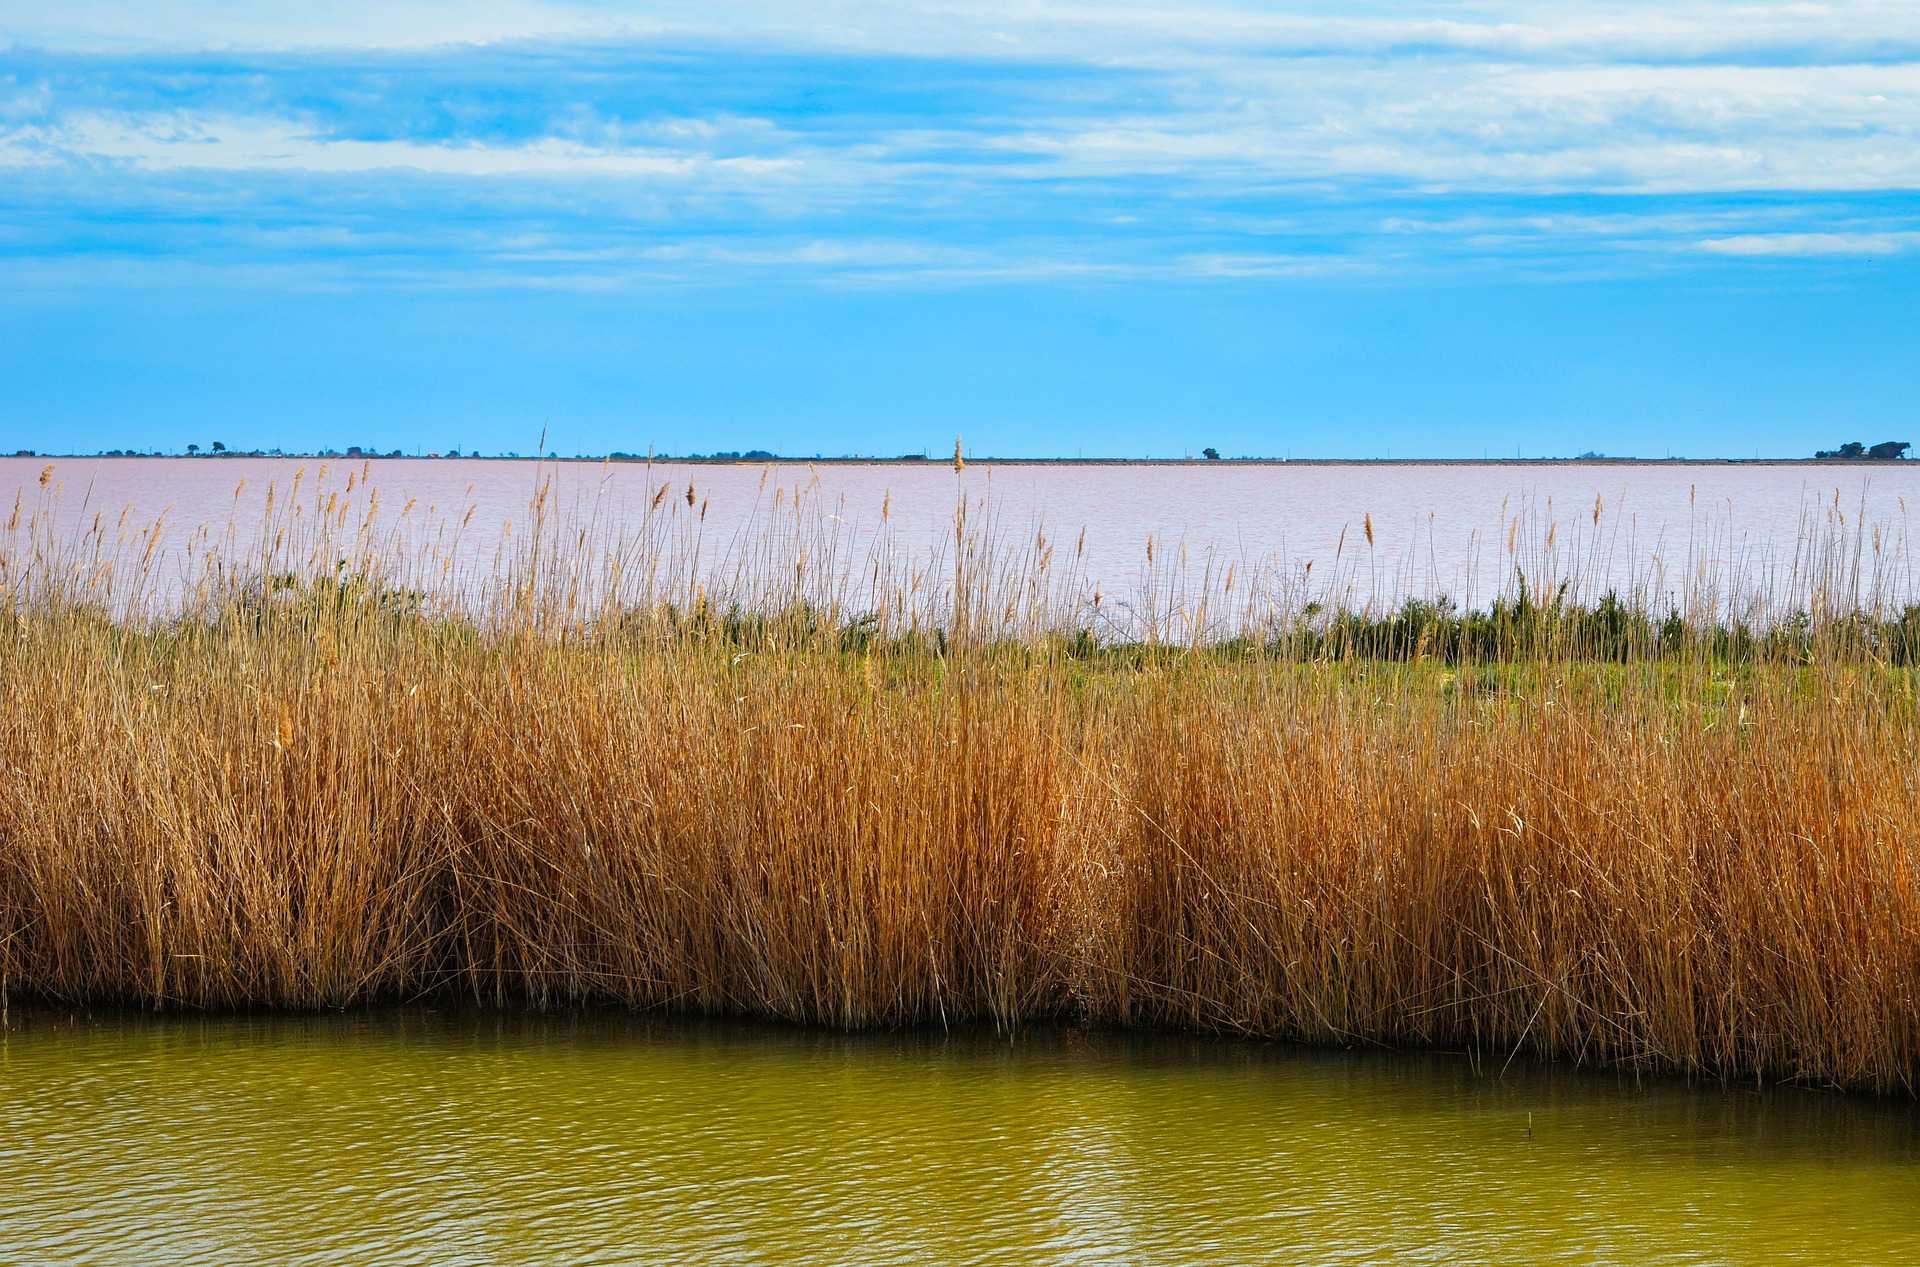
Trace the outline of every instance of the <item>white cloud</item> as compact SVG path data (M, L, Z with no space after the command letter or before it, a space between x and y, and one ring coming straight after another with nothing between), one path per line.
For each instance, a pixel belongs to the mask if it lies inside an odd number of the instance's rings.
M1905 0L1721 3L1705 0L1542 3L1538 0L1484 0L1455 3L1333 4L1299 0L1285 7L1253 3L1048 3L1031 0L948 0L882 4L867 0L653 0L648 3L587 3L565 0L339 0L327 5L212 4L199 0L71 0L56 7L33 0L2 0L0 28L19 42L60 47L257 48L399 48L536 39L701 38L935 55L1078 57L1158 62L1199 52L1248 53L1275 49L1366 54L1417 46L1502 58L1695 58L1773 50L1812 50L1825 57L1859 57L1920 38L1920 12Z
M189 79L260 79L272 92L220 84L191 99L164 85L166 57L115 84L118 62L102 61L97 85L78 56L60 74L0 76L0 167L76 205L108 205L126 189L166 188L181 208L198 198L251 225L243 191L271 187L293 212L251 233L169 213L145 230L174 250L361 256L425 275L435 252L555 284L776 272L848 281L1135 276L1284 277L1468 258L1590 263L1600 256L1872 255L1912 250L1909 214L1860 206L1920 190L1920 4L1882 0L1745 4L1488 0L1417 0L1373 7L1304 0L1288 5L960 0L956 3L545 3L538 0L352 0L326 7L72 1L59 7L0 0L0 32L45 46L365 50L549 40L534 60L457 48L378 63L353 51L189 66ZM1590 198L1606 214L1484 212L1499 200L1561 195L1723 196L1758 191L1797 196L1683 213L1630 199ZM995 67L918 62L960 106L950 120L938 90L916 100L898 63L876 64L871 95L855 58L808 61L819 51L994 59ZM379 74L352 81L332 104L298 89L359 71L361 65L420 65L451 99L389 90ZM628 51L639 74L665 47L675 54L662 108L604 91ZM378 226L349 202L392 185L421 211ZM431 210L453 189L480 208L462 230ZM1345 200L1347 220L1291 215L1326 193ZM568 80L569 41L598 41L578 54L600 76ZM775 50L800 55L758 60L733 84L730 58ZM90 215L86 242L137 232ZM555 74L516 102L514 75ZM729 88L706 96L688 85L704 70ZM790 104L818 78L830 88L804 110ZM642 221L671 239L638 243L626 234ZM542 236L562 221L576 236Z
M1045 104L1020 104L991 132L947 139L924 119L874 119L871 133L816 142L804 161L823 178L829 145L849 176L884 186L909 154L955 140L974 157L921 164L984 170L983 150L1043 163L1032 174L1052 177L1161 176L1290 181L1396 180L1434 189L1643 192L1920 189L1920 5L1858 0L1819 4L1414 4L1378 13L1297 5L1288 13L1230 5L975 3L935 9L833 0L824 7L777 3L597 5L532 2L351 4L326 8L162 4L160 13L80 0L54 11L34 5L15 26L24 38L77 39L79 31L144 32L187 44L270 43L395 47L430 41L699 36L723 68L726 48L852 46L883 52L1041 55L1101 67L1157 68L1168 100L1148 112L1047 114ZM604 135L554 137L511 146L324 138L287 119L57 116L55 125L0 132L0 160L19 165L93 156L158 169L365 171L399 168L449 175L773 176L799 162L795 140L766 119L727 118L608 123ZM1765 44L1819 64L1634 64L1634 56L1706 57ZM1820 55L1862 54L1906 40L1907 61L1820 63ZM1459 57L1406 56L1406 47L1456 49ZM58 111L41 90L35 109Z
M594 6L546 3L535 0L332 0L326 5L206 3L202 0L79 0L54 6L31 0L0 1L0 31L17 44L84 50L145 49L275 50L303 48L398 49L558 38L603 38L657 33L661 26L637 11L617 18Z
M1891 255L1920 250L1920 230L1870 233L1853 232L1749 234L1702 240L1698 245L1701 250L1719 255L1773 257L1846 257Z
M759 178L791 173L801 164L790 157L716 157L692 151L604 149L550 137L519 145L439 145L410 141L365 141L316 137L310 130L282 120L178 114L123 116L89 113L63 118L57 126L22 127L0 138L0 164L45 165L65 157L116 162L147 171L206 170L245 172L364 173L403 170L437 175L503 177L607 176L682 179L701 177Z
M1220 278L1284 278L1317 277L1372 271L1377 271L1378 265L1367 259L1333 255L1267 254L1251 253L1206 253L1186 256L1182 262L1186 269L1200 276Z

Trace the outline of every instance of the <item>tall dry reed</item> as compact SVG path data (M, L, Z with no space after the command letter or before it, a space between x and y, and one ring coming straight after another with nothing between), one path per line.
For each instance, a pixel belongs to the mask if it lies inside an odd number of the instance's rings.
M1684 650L1601 646L1554 630L1439 661L1421 634L1385 658L1302 629L1259 643L1108 645L1070 638L1031 606L1044 539L1020 559L964 521L939 569L840 556L818 523L764 531L723 600L682 561L698 495L653 497L651 534L616 549L540 507L461 603L423 598L394 535L308 491L282 499L257 538L178 583L167 615L129 613L153 551L143 535L61 539L27 506L0 560L0 988L17 994L171 1007L327 1007L445 992L533 1006L599 1002L772 1016L844 1026L1061 1017L1350 1043L1441 1044L1678 1070L1911 1091L1920 1068L1920 787L1913 671L1839 608L1789 643L1750 641L1744 658L1695 629ZM835 597L862 567L888 611L855 616Z

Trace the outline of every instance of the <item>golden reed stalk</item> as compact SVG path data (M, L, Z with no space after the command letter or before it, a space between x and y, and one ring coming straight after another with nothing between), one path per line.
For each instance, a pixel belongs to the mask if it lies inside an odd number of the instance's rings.
M324 577L274 592L236 589L183 619L137 622L110 616L72 586L23 584L27 552L15 551L0 624L0 981L18 997L196 1007L328 1007L446 992L537 1006L601 1002L859 1026L1062 1018L1350 1043L1463 1046L1693 1072L1911 1091L1920 1065L1920 806L1914 682L1908 669L1838 653L1731 670L1709 658L1602 665L1562 649L1503 666L1237 656L1188 646L1114 658L1069 654L1054 637L850 641L846 626L770 606L764 620L727 626L698 605L655 607L628 621L562 619L566 587L523 572L481 611L420 611Z

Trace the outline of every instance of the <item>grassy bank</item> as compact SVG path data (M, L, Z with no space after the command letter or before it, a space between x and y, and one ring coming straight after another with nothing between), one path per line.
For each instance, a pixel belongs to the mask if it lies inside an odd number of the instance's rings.
M577 584L586 538L549 535L503 561L477 604L437 605L377 567L382 537L265 527L244 568L212 568L166 620L117 615L100 566L17 529L0 619L0 970L13 993L173 1007L333 1006L443 991L529 1005L606 1002L860 1025L1062 1016L1338 1042L1461 1045L1719 1074L1910 1090L1920 1067L1920 808L1915 689L1898 617L1835 610L1739 640L1730 625L1633 610L1625 642L1598 604L1531 605L1526 638L1436 641L1393 617L1305 613L1282 635L1116 646L1006 606L1027 571L999 566L960 524L939 611L847 614L797 603L772 566L724 607L702 591L586 603ZM1381 624L1381 642L1333 635L1341 621Z

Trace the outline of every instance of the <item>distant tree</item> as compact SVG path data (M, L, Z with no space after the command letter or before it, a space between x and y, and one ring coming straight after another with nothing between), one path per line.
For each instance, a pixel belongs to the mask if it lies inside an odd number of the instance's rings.
M1212 460L1216 461L1220 459L1219 451L1213 447L1207 447L1202 450L1203 457L1208 460Z
M1841 445L1838 449L1817 451L1815 455L1816 459L1892 461L1904 459L1905 452L1913 446L1905 441L1886 441L1875 444L1869 448L1859 442L1849 442Z
M211 443L211 451L215 453L225 452L227 447L223 442L216 440Z
M186 450L189 455L193 455L199 453L201 447L196 443L190 443L186 446Z

